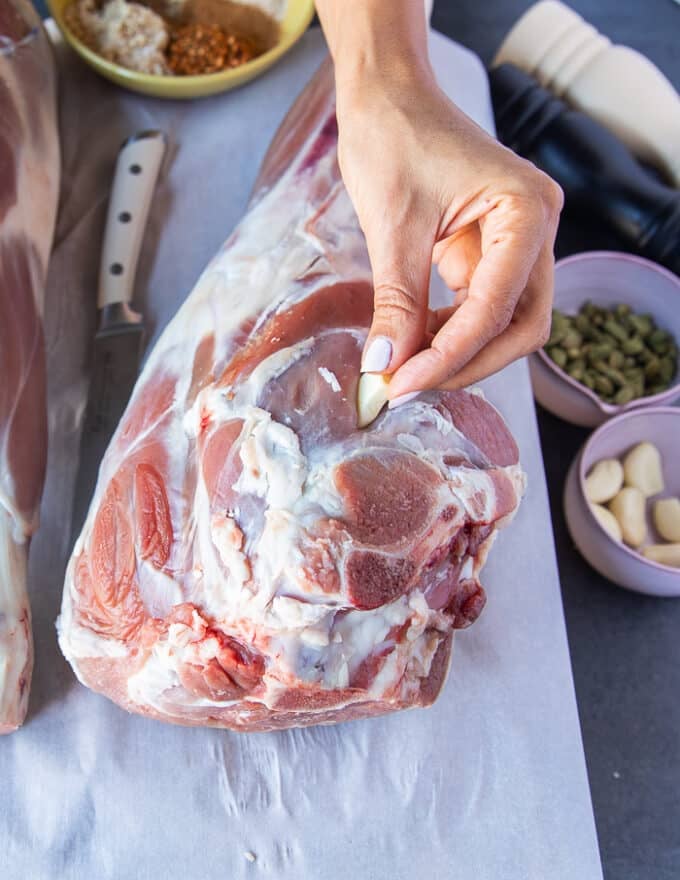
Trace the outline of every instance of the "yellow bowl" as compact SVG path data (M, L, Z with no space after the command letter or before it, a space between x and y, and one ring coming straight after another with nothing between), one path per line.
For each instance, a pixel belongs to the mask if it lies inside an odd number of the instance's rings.
M168 99L188 99L206 96L236 88L263 73L290 49L306 30L314 15L314 0L288 0L287 10L280 24L280 40L272 49L241 66L218 73L192 76L165 76L138 73L106 60L87 47L71 33L64 21L64 9L73 0L47 0L47 5L64 38L83 59L102 76L121 86L140 93Z

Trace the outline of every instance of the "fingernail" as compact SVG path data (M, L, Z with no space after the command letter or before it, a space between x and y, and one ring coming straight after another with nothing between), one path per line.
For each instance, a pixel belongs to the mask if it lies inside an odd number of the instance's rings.
M398 396L391 400L388 405L388 409L394 409L412 400L421 392L417 391L413 391Z
M363 355L361 367L361 372L384 372L389 365L392 355L392 345L389 339L383 336L378 336L373 339Z

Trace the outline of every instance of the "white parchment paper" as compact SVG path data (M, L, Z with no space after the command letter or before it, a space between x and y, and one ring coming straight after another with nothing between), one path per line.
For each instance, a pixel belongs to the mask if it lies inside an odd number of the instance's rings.
M601 875L566 642L542 465L526 364L520 362L485 384L486 393L501 408L518 440L530 490L512 527L500 536L484 574L489 602L478 623L455 638L452 674L436 706L378 719L282 733L240 735L225 731L177 728L130 715L79 685L58 650L54 629L69 546L70 516L86 387L87 348L95 329L96 278L106 201L117 150L122 139L141 127L163 127L174 145L153 205L140 265L137 302L153 340L175 311L203 267L242 215L260 160L285 111L324 56L321 33L313 31L270 73L239 91L198 103L169 103L132 96L100 80L69 53L62 55L63 195L47 300L51 446L41 528L31 550L31 588L37 655L29 719L22 731L0 740L0 878L106 880L241 880L396 880L425 877L483 880L598 880ZM430 46L442 88L485 127L493 126L483 70L475 57L435 33Z

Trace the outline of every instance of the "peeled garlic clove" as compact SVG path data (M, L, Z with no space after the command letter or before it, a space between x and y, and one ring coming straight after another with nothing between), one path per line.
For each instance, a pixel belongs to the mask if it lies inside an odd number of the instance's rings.
M680 543L663 544L649 545L642 550L642 554L648 559L661 564L673 567L680 568Z
M623 487L610 503L609 508L616 518L621 529L623 540L626 544L636 548L640 546L645 539L647 532L645 516L645 496L640 489L633 487Z
M388 401L387 391L390 377L388 375L372 373L363 373L360 377L358 385L357 401L358 427L363 428L373 422Z
M656 502L654 506L654 522L657 530L663 539L670 542L680 542L680 499L676 498L667 498Z
M620 462L615 459L605 459L596 463L589 473L585 481L585 494L588 501L597 504L610 501L622 488L624 479L624 471Z
M595 517L608 534L617 542L622 542L622 532L618 521L611 511L599 504L591 504L590 507Z
M648 442L643 442L634 447L625 457L623 464L625 482L627 486L638 488L647 498L664 490L664 483L661 458L659 451L654 445Z

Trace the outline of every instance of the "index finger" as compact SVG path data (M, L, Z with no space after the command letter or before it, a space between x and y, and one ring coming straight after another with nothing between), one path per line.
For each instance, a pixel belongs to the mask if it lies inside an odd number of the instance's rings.
M429 348L418 353L395 372L390 384L390 399L410 392L438 387L468 363L483 347L507 328L546 237L545 218L542 211L538 212L535 205L520 204L512 209L497 207L483 220L481 231L482 256L471 278L466 299L434 337Z

